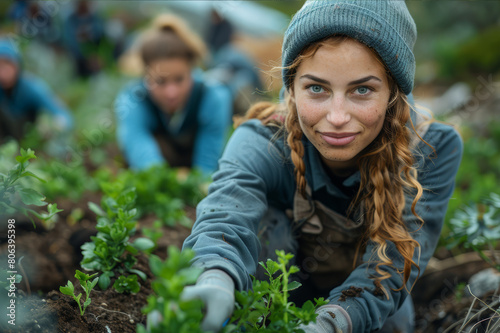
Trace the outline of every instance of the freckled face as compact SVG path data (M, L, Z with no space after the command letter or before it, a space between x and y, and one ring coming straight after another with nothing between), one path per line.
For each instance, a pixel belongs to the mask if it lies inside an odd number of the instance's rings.
M313 57L306 59L299 65L293 83L292 100L296 105L300 125L305 135L320 153L323 161L333 172L355 168L357 158L360 154L379 134L383 125L390 95L389 82L383 66L369 48L356 41L348 39L334 45L327 43L320 47Z

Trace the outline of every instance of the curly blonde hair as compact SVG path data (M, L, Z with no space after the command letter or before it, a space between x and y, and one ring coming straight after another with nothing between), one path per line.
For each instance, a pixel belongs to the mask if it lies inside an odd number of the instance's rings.
M405 94L401 92L387 69L391 94L382 130L378 136L362 153L358 160L361 178L359 190L347 213L348 217L358 206L363 205L364 221L371 221L366 224L365 234L358 246L371 240L376 244L375 250L378 257L375 269L378 275L374 279L379 282L390 277L390 273L381 268L385 266L394 267L403 280L403 285L398 290L405 288L410 276L412 265L420 271L418 264L413 259L415 250L419 248L419 243L413 239L403 220L403 211L405 207L405 195L414 196L410 211L423 224L415 209L416 205L423 193L423 189L418 180L410 145L410 130L406 125L409 120L414 130L410 115L410 107ZM278 105L267 102L258 103L248 110L245 118L236 125L247 119L258 118L265 124L280 125L287 135L287 143L291 150L291 159L295 168L295 177L298 190L305 196L306 179L305 174L304 147L301 140L303 133L298 120L297 108L290 96L286 96L284 105ZM328 43L338 44L350 37L334 36L308 46L296 59L289 69L292 75L304 59L312 57L323 44ZM387 254L388 242L392 242L404 259L404 269L396 269ZM383 62L375 51L370 49L384 67ZM423 140L415 131L416 135Z

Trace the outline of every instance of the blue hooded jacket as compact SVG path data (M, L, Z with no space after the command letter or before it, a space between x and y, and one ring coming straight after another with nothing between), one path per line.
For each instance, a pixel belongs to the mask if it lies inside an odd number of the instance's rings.
M45 112L53 116L59 127L63 132L73 128L73 118L61 101L56 97L48 86L41 79L26 73L22 69L21 57L13 41L4 38L0 40L0 58L9 60L17 66L18 70L18 78L13 88L7 91L0 86L0 111L4 116L9 118L14 121L21 121L27 118L36 118L40 112Z

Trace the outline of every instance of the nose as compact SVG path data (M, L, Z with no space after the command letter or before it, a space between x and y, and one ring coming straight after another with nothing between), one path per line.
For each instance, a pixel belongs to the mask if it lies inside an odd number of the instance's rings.
M326 116L327 121L336 127L341 127L347 124L351 120L351 116L346 99L342 96L334 96L331 101L328 112Z
M166 98L171 99L175 99L179 94L179 86L176 84L171 82L166 84L165 85L163 88L163 93Z

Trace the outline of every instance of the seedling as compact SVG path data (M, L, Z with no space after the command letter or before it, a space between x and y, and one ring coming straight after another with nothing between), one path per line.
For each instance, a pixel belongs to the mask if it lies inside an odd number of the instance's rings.
M35 190L29 186L20 182L21 179L27 177L32 179L34 178L44 183L45 181L27 169L30 160L36 159L34 151L30 149L25 150L21 147L20 155L15 158L18 163L6 174L0 173L0 209L4 215L10 215L18 212L28 217L32 222L34 227L36 227L32 217L34 216L45 222L63 210L57 209L57 204L49 204L46 213L40 213L28 207L32 205L41 207L47 205L45 201L45 196Z
M145 273L132 268L137 261L135 257L140 251L147 251L154 247L154 243L150 240L146 238L138 238L133 242L129 241L136 231L137 222L135 219L137 212L135 205L136 195L135 188L124 188L123 184L117 182L101 184L105 194L101 202L101 207L93 203L89 203L89 207L99 216L96 228L98 231L97 235L91 237L92 242L88 242L81 246L82 249L83 259L81 263L82 268L92 271L93 270L102 272L99 279L99 287L104 290L110 286L111 282L111 277L115 276L115 271L121 274L127 272L133 273L139 275L144 281L147 278Z
M82 296L81 292L77 297L75 294L75 290L74 286L72 282L68 280L67 286L62 286L59 288L60 292L66 295L70 296L75 300L78 305L80 312L81 316L83 316L86 309L91 303L90 293L95 286L98 282L99 278L97 277L90 281L91 278L98 274L97 273L90 275L84 273L78 270L76 270L75 276L78 280L82 288L85 292L85 300L83 303L83 309L80 301Z
M165 262L153 254L150 258L150 267L156 278L152 283L153 295L149 296L148 300L148 304L143 310L144 313L148 314L148 318L157 318L153 321L149 319L147 328L142 325L138 325L137 333L157 333L168 332L191 333L201 333L200 324L203 318L202 309L202 302L199 300L181 300L180 296L185 286L195 283L202 270L201 268L191 267L190 262L194 255L192 250L181 251L173 246L168 247L168 258Z
M300 332L298 328L299 324L305 324L315 320L316 316L315 310L320 306L327 304L328 300L321 298L306 302L301 309L296 307L294 303L288 301L289 292L302 286L298 281L291 281L290 276L299 271L298 267L293 265L288 268L289 261L293 258L293 254L285 254L285 252L277 250L278 261L276 262L270 259L267 260L266 265L262 262L259 263L265 270L270 281L259 281L254 279L253 284L253 290L235 293L235 297L236 301L235 310L231 319L231 324L226 327L224 333L235 332L251 332L255 331L264 332Z

